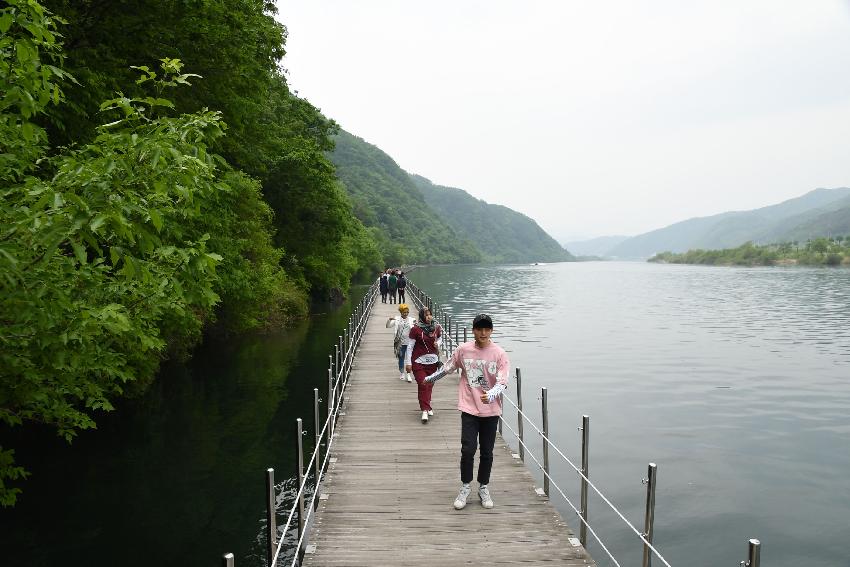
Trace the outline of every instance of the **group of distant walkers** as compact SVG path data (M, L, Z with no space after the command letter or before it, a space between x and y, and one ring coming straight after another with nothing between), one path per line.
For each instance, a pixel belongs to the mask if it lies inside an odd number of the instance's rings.
M405 293L407 282L404 272L398 269L394 269L390 268L380 274L379 286L382 299L382 303L387 303L388 298L390 304L401 303L405 303Z
M471 323L474 340L458 346L451 357L444 363L440 357L443 331L426 306L419 309L416 321L410 315L410 308L402 299L398 306L399 315L387 319L386 328L395 327L393 346L398 366L400 380L408 382L416 381L422 423L426 425L434 414L431 402L434 383L449 374L460 371L457 408L461 413L461 444L460 473L462 486L453 504L458 511L465 507L472 487L475 451L480 447L478 474L478 493L482 506L489 509L494 506L488 487L493 461L493 452L498 424L502 411L501 393L507 388L510 369L510 361L505 351L490 339L493 328L492 318L485 314L477 314ZM402 272L387 270L381 277L381 293L384 304L386 295L390 293L390 303L394 303L390 281L395 275L395 290L400 291L399 279L404 277Z

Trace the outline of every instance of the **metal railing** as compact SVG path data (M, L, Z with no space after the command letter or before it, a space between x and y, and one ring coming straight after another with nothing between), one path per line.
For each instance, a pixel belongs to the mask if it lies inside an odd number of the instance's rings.
M378 283L374 282L354 310L346 326L329 355L327 405L327 416L320 429L320 399L318 388L314 388L314 410L315 446L308 463L304 466L303 439L306 433L301 418L296 419L295 446L297 491L282 529L278 529L276 504L277 498L277 487L274 480L274 469L270 468L265 471L267 524L266 528L267 550L267 565L277 566L284 550L292 555L290 567L300 564L304 554L311 519L318 506L321 493L321 483L328 465L333 460L330 456L334 440L336 422L345 401L344 395L350 376L355 355L377 295ZM235 567L235 559L232 553L222 555L221 563L223 567ZM297 526L296 541L286 547L286 541L291 528ZM305 499L311 490L309 505L305 506ZM311 469L313 474L312 486L308 485Z
M523 411L522 392L522 374L520 368L515 368L516 402L503 392L502 398L515 408L517 413L516 430L501 415L499 423L500 436L505 426L516 438L519 445L515 457L525 462L528 456L543 473L543 487L538 493L549 497L552 486L574 512L580 522L579 539L581 545L586 547L588 531L614 564L619 567L619 563L589 523L588 502L588 489L592 489L638 538L643 548L642 567L650 567L654 555L665 567L672 567L653 544L655 513L655 500L657 469L656 463L649 463L647 475L642 481L646 486L646 504L643 531L639 531L607 497L589 479L589 416L583 414L580 429L582 435L581 466L577 466L556 446L551 442L549 432L548 391L544 386L541 390L541 428ZM454 316L412 282L408 281L407 287L410 297L421 307L428 307L434 317L443 327L443 350L449 358L461 343L460 338L467 342L467 327L458 325ZM580 503L577 507L550 475L549 449L558 454L580 477ZM542 440L542 463L532 453L525 442L524 428L526 422ZM742 567L760 567L760 540L750 539L748 543L748 560L739 562Z

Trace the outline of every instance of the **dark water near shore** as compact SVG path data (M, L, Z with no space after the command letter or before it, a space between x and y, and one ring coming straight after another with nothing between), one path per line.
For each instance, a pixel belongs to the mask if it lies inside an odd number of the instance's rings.
M314 387L326 398L328 355L366 287L353 288L350 300L281 333L206 342L186 364L166 363L156 384L140 399L122 401L114 412L97 417L98 430L83 432L70 446L47 430L15 438L17 461L33 472L15 509L0 509L0 564L11 566L85 565L90 566L171 566L218 565L223 552L234 552L239 566L265 566L265 469L274 467L277 481L292 487L295 418L302 417L310 434L305 438L311 452Z
M850 567L850 274L850 270L819 268L714 268L633 263L566 263L539 266L437 267L416 270L410 278L465 321L481 310L492 314L496 327L493 338L507 349L515 366L522 368L525 408L540 424L539 393L542 385L548 388L552 438L574 462L579 463L581 414L591 417L590 478L638 529L643 530L645 488L641 483L650 461L658 464L655 542L672 566L704 567L737 564L746 557L748 538L762 540L762 565L768 567ZM590 499L590 521L621 565L640 565L642 549L637 539L597 496ZM578 506L578 478L559 457L552 457L554 477ZM574 514L558 495L552 498L574 530L579 526ZM598 544L588 545L599 565L613 565ZM539 450L540 438L526 434Z

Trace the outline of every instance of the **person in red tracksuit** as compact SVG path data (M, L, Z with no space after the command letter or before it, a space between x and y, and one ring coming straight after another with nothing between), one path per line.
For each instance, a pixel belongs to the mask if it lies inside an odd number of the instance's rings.
M422 424L426 424L430 416L434 415L431 402L433 383L424 381L427 376L437 371L439 358L439 350L442 340L442 328L433 318L429 309L423 307L419 312L419 319L410 331L406 353L405 368L406 372L412 372L417 383L418 389L418 398L420 407Z

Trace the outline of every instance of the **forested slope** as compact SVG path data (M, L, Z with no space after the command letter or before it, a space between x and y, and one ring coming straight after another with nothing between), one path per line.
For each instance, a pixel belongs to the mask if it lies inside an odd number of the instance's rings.
M132 1L8 0L0 7L0 344L0 435L18 426L46 425L70 441L79 430L93 428L98 412L111 410L116 399L149 385L163 357L185 356L207 330L229 333L276 327L307 313L308 296L327 297L333 289L346 289L357 270L377 270L382 263L375 241L357 219L326 155L337 127L307 101L292 94L279 67L287 31L274 18L274 4L257 0L224 0L208 2L137 0ZM13 449L0 445L0 505L13 505L26 472L15 464Z
M735 247L749 241L764 242L780 242L792 236L790 231L798 226L802 227L795 234L802 234L809 231L809 238L828 235L817 230L816 222L803 226L809 220L820 215L827 215L847 204L843 201L850 196L850 189L846 188L817 189L798 197L773 205L753 210L729 212L711 216L691 219L627 239L610 249L606 255L627 258L648 257L660 251L682 252L692 249L715 249Z
M450 225L443 221L427 203L409 175L396 164L385 152L359 138L341 130L335 137L336 147L329 155L336 167L337 174L352 201L354 214L370 231L384 253L385 264L391 266L414 263L476 263L482 260L482 253L470 240L458 234Z
M435 185L423 176L411 175L429 205L460 234L476 242L483 254L483 261L491 263L550 262L575 260L572 255L527 216L501 205L489 204L472 196L460 189Z

